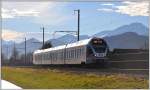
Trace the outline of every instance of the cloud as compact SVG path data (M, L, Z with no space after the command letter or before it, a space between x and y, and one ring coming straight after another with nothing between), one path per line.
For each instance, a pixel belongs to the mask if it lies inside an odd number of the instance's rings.
M105 8L96 9L99 11L109 12L113 12L114 10L113 9Z
M24 33L15 31L13 30L7 29L3 29L2 32L2 37L3 39L8 41L11 40L15 40L17 38L24 36Z
M135 2L125 1L127 2L122 2L123 5L121 6L115 6L114 9L107 8L103 8L102 9L100 8L96 10L100 11L111 12L109 11L123 14L126 14L130 16L149 16L149 3L145 1L141 2Z
M39 16L40 13L43 13L41 12L49 6L54 6L50 4L52 3L48 3L44 2L45 3L41 2L42 3L36 2L3 2L2 7L2 18L5 18L3 19L8 18L12 18L21 17L25 17L29 16L31 17L35 17Z
M107 6L114 6L114 4L110 3L105 3L100 5Z
M149 14L149 3L147 2L131 2L127 1L129 2L122 2L126 5L124 6L119 6L115 7L117 8L116 12L118 12L122 14L127 14L131 16L148 16Z
M38 16L39 12L35 11L36 10L31 10L23 11L15 9L9 10L11 9L6 9L2 8L2 18L12 18L24 16Z
M2 5L2 18L4 19L8 18L6 19L21 17L34 17L30 20L34 23L37 23L47 25L47 24L49 25L53 25L51 24L55 25L69 19L69 16L65 15L63 11L63 6L64 8L67 3L65 2L60 2L62 3L56 2L4 2Z

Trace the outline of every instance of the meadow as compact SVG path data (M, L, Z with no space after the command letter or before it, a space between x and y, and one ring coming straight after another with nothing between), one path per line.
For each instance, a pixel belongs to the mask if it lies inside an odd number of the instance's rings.
M84 74L75 73L67 72L56 69L46 69L32 68L28 68L10 67L2 67L2 79L7 80L25 89L147 89L148 87L148 79L132 76L130 76L122 74L113 74L107 75L105 74L101 75L97 75L92 73Z

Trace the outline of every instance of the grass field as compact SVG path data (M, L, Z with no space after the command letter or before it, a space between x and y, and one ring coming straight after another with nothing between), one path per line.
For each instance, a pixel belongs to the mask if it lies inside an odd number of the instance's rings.
M78 74L74 73L66 72L60 70L54 69L44 69L22 68L2 67L2 79L8 80L9 81L23 88L28 89L49 89L53 88L60 89L58 88L67 89L74 89L72 88L78 89L82 88L86 89L88 88L95 89L99 89L101 88L106 89L104 88L111 89L115 88L122 89L120 88L128 89L126 88L135 89L144 88L144 89L148 88L148 79L141 78L137 77L134 77L126 75L121 74L103 75L97 75L89 73L90 74Z

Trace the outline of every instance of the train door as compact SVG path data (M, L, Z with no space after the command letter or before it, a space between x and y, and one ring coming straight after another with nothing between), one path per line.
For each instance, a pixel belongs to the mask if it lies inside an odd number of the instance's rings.
M90 45L89 44L86 48L86 63L91 63L94 56L94 52Z

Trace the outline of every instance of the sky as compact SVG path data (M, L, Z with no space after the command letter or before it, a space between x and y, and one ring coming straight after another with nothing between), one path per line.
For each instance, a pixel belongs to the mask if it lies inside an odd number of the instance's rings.
M74 13L74 10L80 9L80 31L81 35L88 35L90 36L97 33L102 32L100 31L112 30L120 26L130 24L136 22L142 23L143 24L148 27L149 21L149 10L148 12L149 3L145 1L137 2L132 2L128 1L122 2L7 2L3 1L2 4L2 35L3 39L8 41L11 40L15 40L22 39L25 37L31 38L32 37L42 40L42 37L37 36L37 34L43 35L41 34L42 30L41 27L45 26L45 31L49 36L46 37L46 40L52 38L52 33L53 35L54 31L65 30L76 31L77 29L77 12ZM56 37L58 37L65 34L63 33L58 33L57 32Z

